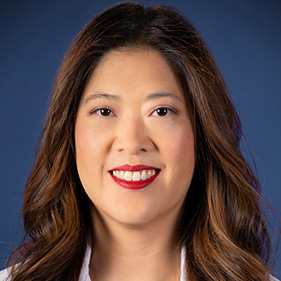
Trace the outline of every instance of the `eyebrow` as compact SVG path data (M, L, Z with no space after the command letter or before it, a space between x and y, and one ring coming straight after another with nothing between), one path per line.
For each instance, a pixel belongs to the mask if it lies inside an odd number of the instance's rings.
M91 100L101 99L116 100L120 100L120 97L118 96L105 93L100 93L98 94L93 94L89 96L85 99L83 103L85 104Z
M182 98L177 95L170 92L156 92L158 93L153 93L149 95L145 98L145 101L148 101L160 98L167 97L177 100L181 102L184 102ZM89 102L91 100L101 99L114 100L120 100L120 97L115 95L113 95L106 93L96 93L98 94L93 94L89 96L85 99L83 103L85 104Z
M147 101L160 98L167 97L178 100L181 102L184 102L184 100L180 97L177 95L170 92L156 92L158 93L153 93L147 96L145 100Z

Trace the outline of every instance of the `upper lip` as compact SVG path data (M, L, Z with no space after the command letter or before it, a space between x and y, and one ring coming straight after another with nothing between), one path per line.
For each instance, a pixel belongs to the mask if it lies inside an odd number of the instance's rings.
M141 164L137 165L132 165L127 164L120 166L116 167L109 171L133 171L150 170L158 170L158 171L161 169L151 166L149 166Z

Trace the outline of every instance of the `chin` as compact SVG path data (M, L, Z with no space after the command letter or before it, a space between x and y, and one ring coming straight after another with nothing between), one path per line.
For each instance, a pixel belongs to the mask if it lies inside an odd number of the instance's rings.
M154 222L158 220L156 219L160 216L155 213L151 213L151 208L148 210L140 210L136 208L135 209L130 211L126 210L117 210L112 214L105 214L109 219L109 220L117 222L118 224L129 228L133 228L140 229L141 227L145 227L148 226Z

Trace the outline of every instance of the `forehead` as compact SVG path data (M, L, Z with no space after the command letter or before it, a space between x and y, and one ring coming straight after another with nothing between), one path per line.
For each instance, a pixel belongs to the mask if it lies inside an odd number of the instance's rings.
M103 90L105 89L99 89L101 86L109 89L114 86L115 90L119 87L123 89L137 89L148 90L150 87L152 91L159 90L162 86L162 90L179 91L181 87L179 82L168 62L159 51L152 49L134 49L122 48L117 50L112 50L104 55L90 76L86 89L86 95L89 87L99 91Z
M102 68L109 71L121 70L118 68L123 67L122 72L126 71L126 69L128 74L130 69L131 68L137 68L139 71L144 70L150 74L157 69L160 70L161 68L161 72L168 72L173 75L172 69L166 59L162 55L159 51L153 49L127 48L119 48L121 49L112 50L106 53L102 58L96 68L95 73Z

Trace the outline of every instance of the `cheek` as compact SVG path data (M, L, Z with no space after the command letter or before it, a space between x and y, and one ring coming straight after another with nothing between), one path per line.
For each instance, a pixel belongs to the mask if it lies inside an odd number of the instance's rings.
M103 147L104 143L102 138L98 137L92 129L77 122L75 128L75 139L76 159L77 167L79 175L82 181L87 178L90 174L94 173L96 170L101 168L96 164L98 163L102 164L101 160L103 153Z
M78 165L90 159L91 159L91 155L96 149L96 144L93 140L90 132L81 126L79 126L79 122L77 126L76 124L75 133L75 145L76 153L77 165Z
M170 142L165 145L167 147L166 154L166 155L170 160L172 164L177 166L178 170L181 166L186 172L186 169L193 171L195 163L194 139L194 135L191 127L186 127L188 128L180 128L173 133L173 134L166 140Z
M103 170L104 164L105 155L104 150L104 138L101 137L101 134L97 134L93 129L92 126L88 126L82 122L80 124L79 119L75 126L75 139L76 161L77 168L79 177L83 186L85 191L88 195L91 200L97 196L98 191L96 187L97 185L101 185L101 175Z

